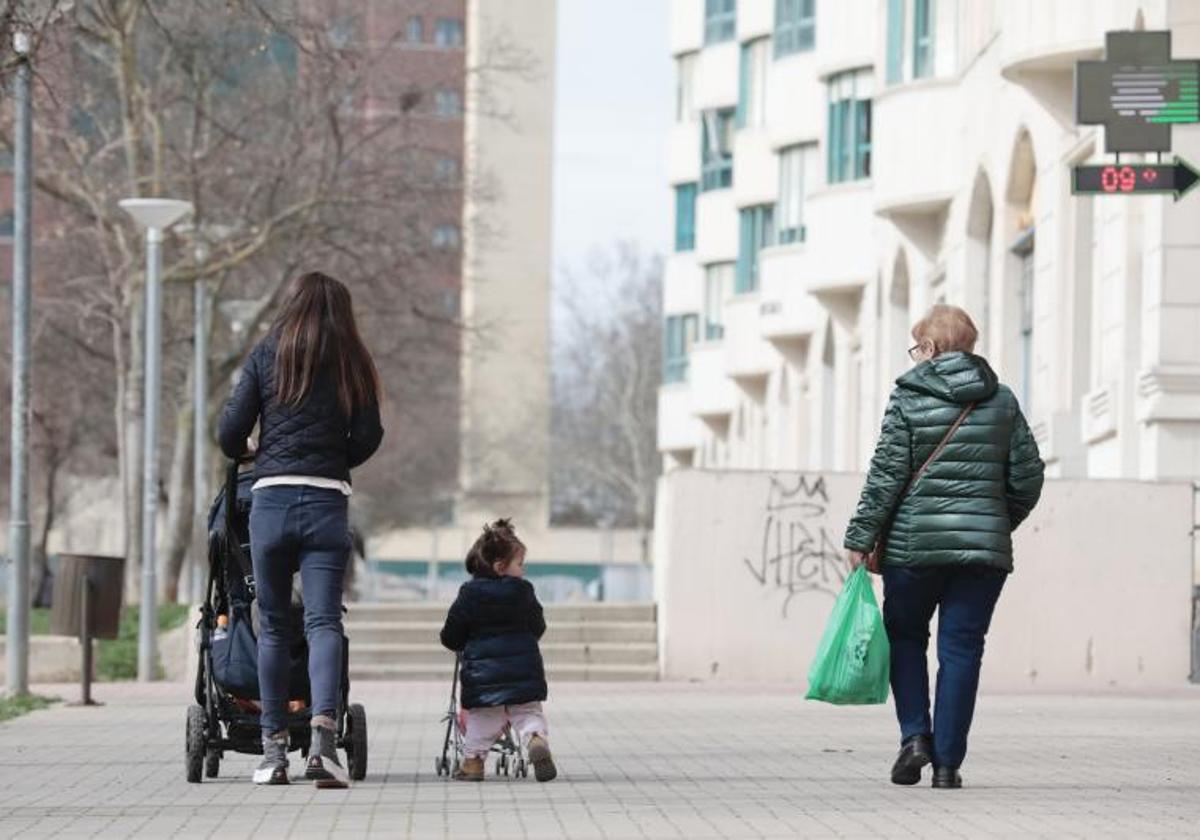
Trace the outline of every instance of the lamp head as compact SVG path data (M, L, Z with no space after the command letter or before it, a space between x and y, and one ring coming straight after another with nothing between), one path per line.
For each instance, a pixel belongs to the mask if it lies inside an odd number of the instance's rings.
M165 230L191 212L193 208L190 202L180 200L160 198L131 198L119 201L119 206L128 213L141 228L153 228Z

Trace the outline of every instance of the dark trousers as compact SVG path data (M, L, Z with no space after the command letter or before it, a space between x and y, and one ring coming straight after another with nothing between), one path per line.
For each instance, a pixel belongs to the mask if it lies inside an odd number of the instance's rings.
M250 520L251 549L260 617L258 645L258 668L262 709L261 723L264 733L274 733L286 728L285 707L291 663L290 612L293 574L300 572L304 604L304 630L307 641L313 715L337 716L343 653L342 601L344 576L350 552L346 496L335 490L296 485L267 487L254 491Z
M891 648L891 684L903 741L918 735L933 735L935 766L960 767L967 752L967 739L973 716L986 634L1007 573L980 565L963 566L915 567L884 566L883 572L884 586L884 620ZM938 668L934 714L931 721L927 654L929 627L935 608L939 613L938 644Z

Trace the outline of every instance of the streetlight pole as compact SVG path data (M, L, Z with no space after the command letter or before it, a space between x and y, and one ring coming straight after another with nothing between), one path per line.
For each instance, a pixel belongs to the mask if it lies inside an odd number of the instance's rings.
M7 627L7 692L11 697L28 694L28 660L30 585L30 540L28 470L30 391L31 231L31 94L30 35L24 31L14 34L14 50L18 57L13 95L15 104L13 201L14 209L12 301L11 466L9 532L9 573Z
M204 538L204 515L207 497L207 360L208 352L207 285L201 274L207 259L208 245L197 235L194 253L197 271L197 277L194 286L194 377L193 403L194 417L193 460L194 526L192 561L192 601L197 601L201 596L200 571L208 542Z
M138 656L138 681L147 682L155 680L157 629L156 554L156 522L158 502L158 430L162 364L161 347L162 302L161 297L161 252L164 231L192 210L192 205L186 201L149 198L122 200L120 204L146 232L145 346L143 463L142 574Z

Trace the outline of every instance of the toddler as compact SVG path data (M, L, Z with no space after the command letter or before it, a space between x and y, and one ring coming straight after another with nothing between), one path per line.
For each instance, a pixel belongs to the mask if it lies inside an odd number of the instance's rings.
M508 519L501 519L485 527L466 557L466 568L473 578L462 586L441 630L442 645L461 654L461 696L466 715L464 762L455 778L467 781L482 781L486 756L506 725L511 723L516 738L525 745L538 782L554 780L557 772L547 741L547 726L541 703L547 696L547 685L538 641L547 627L532 584L524 579L525 548Z

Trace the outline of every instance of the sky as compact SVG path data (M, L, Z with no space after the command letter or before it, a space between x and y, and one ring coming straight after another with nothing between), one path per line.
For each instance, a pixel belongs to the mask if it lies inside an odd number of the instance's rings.
M667 252L671 219L666 171L668 134L672 104L672 73L668 37L669 3L664 0L559 0L555 108L553 261L556 280L561 278L565 268L581 269L591 252L622 240L635 240L646 253Z

